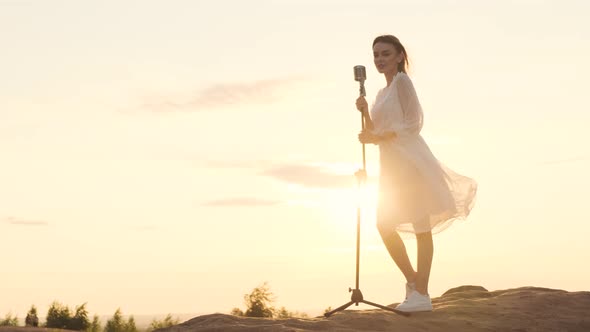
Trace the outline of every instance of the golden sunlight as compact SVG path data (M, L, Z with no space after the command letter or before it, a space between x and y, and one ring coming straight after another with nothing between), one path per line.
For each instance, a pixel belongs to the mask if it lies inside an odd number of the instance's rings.
M325 191L325 195L323 207L327 215L327 222L337 226L335 229L343 229L347 232L356 229L357 215L357 208L360 202L361 214L361 232L374 228L376 215L377 193L376 185L368 184L358 189L356 188Z

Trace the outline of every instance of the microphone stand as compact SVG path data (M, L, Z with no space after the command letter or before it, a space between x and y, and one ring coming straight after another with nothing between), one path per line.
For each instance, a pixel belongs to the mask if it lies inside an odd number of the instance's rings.
M360 249L360 233L361 211L361 205L360 200L357 203L357 222L356 253L356 280L355 289L349 288L349 292L352 292L351 301L331 311L324 313L326 318L339 311L346 309L354 303L357 307L361 303L363 303L389 311L408 317L410 313L402 311L365 300L359 287L359 271ZM355 174L357 181L357 188L361 194L361 186L366 183L367 174L366 171L365 144L362 142L362 148L363 168L358 170ZM360 96L366 96L363 80L361 78L360 83ZM361 125L363 130L365 130L365 117L363 112L361 112Z

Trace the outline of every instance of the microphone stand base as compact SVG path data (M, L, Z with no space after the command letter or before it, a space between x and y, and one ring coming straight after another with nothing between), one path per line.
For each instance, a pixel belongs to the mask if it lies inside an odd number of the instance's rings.
M324 317L329 317L336 312L341 311L347 308L353 304L357 306L361 303L364 303L378 308L396 313L406 317L408 317L412 314L402 311L375 303L365 300L364 299L362 293L360 289L353 289L349 288L349 292L352 292L351 301L331 311L324 313Z

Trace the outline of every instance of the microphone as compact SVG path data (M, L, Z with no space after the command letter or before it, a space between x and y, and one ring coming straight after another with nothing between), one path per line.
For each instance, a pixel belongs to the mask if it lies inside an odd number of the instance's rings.
M356 65L358 66L354 66L354 77L355 81L359 81L360 83L360 95L362 96L366 96L366 90L365 92L364 82L366 79L366 72L365 67L361 65Z

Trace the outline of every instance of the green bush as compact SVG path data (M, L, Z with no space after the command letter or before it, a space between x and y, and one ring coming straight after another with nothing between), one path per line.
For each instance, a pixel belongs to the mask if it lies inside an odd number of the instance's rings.
M105 327L104 332L138 332L133 316L130 316L127 322L124 321L120 308L117 309L112 318L108 320Z
M70 311L68 307L56 301L54 301L50 306L48 310L46 321L46 328L56 328L65 329L68 327L71 316Z
M38 327L39 321L37 314L37 310L35 306L33 305L32 304L31 308L27 314L25 321L25 326L27 326Z
M273 308L270 304L274 301L273 293L270 291L269 287L265 281L261 286L257 287L249 294L245 294L244 299L246 303L247 308L244 315L248 317L265 317L272 318L274 314Z
M236 307L231 310L231 314L237 316L244 316L244 312L240 309Z
M102 327L100 323L99 317L96 315L93 316L93 320L90 324L86 331L89 332L102 332Z
M157 329L170 327L178 324L179 322L179 318L173 319L171 314L169 314L164 318L166 319L161 320L153 319L151 323L147 330L148 331L152 331Z
M245 312L238 308L233 308L230 313L237 316L256 317L276 318L309 317L306 313L288 311L284 306L278 309L271 305L275 299L266 281L258 287L254 288L250 294L245 294L244 297L246 308Z
M136 326L135 321L133 316L130 316L126 324L125 325L125 332L138 332L138 330Z
M87 330L90 324L88 317L88 312L86 309L86 302L80 306L76 307L76 311L73 317L68 322L67 328L71 330L83 331Z
M302 318L306 318L309 316L305 313L302 313L298 311L288 311L284 306L279 309L275 309L275 312L274 317L277 318L291 318L295 317Z
M5 316L4 320L0 320L0 326L18 326L18 318L15 314L14 318L11 313L7 313Z
M86 303L76 307L76 312L72 317L70 308L56 301L54 301L48 310L45 327L50 328L56 328L74 330L82 331L88 329L90 325L88 318L88 312L86 309Z

